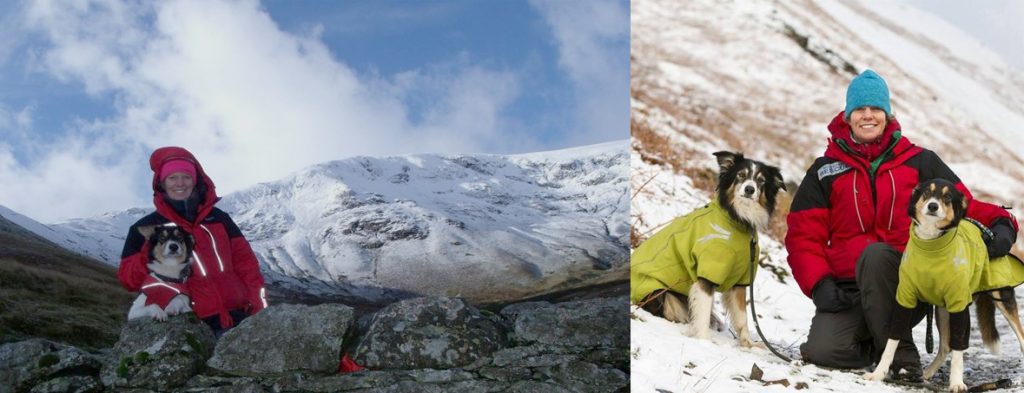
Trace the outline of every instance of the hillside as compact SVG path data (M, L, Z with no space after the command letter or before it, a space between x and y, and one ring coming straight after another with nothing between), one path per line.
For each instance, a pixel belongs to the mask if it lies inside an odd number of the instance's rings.
M31 337L42 337L92 350L108 347L116 341L130 304L134 296L123 289L117 281L115 269L62 248L0 216L0 343L14 342Z
M978 198L1022 210L1024 204L1024 162L1018 152L1024 140L1024 77L967 35L928 14L891 2L872 2L871 8L832 0L765 2L669 1L649 0L631 2L631 244L635 246L673 219L707 203L714 193L717 166L711 152L731 149L781 167L792 194L812 161L823 152L829 135L825 126L844 106L846 86L854 75L867 67L876 70L888 80L894 112L910 141L936 151ZM635 309L631 314L631 384L634 392L679 391L797 391L796 383L807 384L798 391L904 391L903 387L862 381L858 373L828 370L797 362L788 365L764 350L742 351L729 331L713 332L711 342L687 337L686 328ZM782 196L770 229L761 235L761 272L754 283L758 317L766 337L786 354L797 359L815 308L791 278L782 241L786 233L785 218L791 196ZM1005 377L1021 387L1020 352L1004 320L996 319L1003 336L1002 357L985 352L975 331L966 357L969 386ZM924 323L914 329L919 349L924 352ZM763 382L750 377L753 364L764 370ZM934 380L942 387L948 375L948 364ZM785 379L788 385L766 385L765 381ZM933 355L922 353L922 360L928 363Z

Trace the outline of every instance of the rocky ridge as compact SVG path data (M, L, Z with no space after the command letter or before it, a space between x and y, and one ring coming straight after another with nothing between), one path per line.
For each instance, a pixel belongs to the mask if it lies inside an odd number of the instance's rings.
M559 303L529 302L505 306L496 313L474 307L461 298L429 297L399 301L357 320L351 308L340 304L302 305L277 304L247 319L217 340L206 326L190 315L172 317L168 322L137 320L126 323L116 346L100 356L46 340L33 339L0 346L0 393L15 392L185 391L190 392L607 392L628 390L629 376L627 301L624 297L602 298ZM367 370L342 374L337 373L339 357L346 352Z

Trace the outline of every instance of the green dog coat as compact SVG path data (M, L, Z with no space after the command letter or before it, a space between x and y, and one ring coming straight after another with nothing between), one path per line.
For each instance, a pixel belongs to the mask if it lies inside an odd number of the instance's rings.
M715 200L706 206L676 219L639 246L631 256L631 301L636 304L653 292L664 289L686 295L699 277L718 284L717 290L722 293L736 286L750 285L756 272L750 270L750 242L755 240L754 255L758 254L759 248L756 242L756 231L732 219L726 211Z
M978 226L962 220L955 230L951 230L936 239L922 240L912 229L909 242L903 255L899 271L899 282L896 295L898 303L903 307L911 309L916 307L918 300L947 309L951 314L963 311L972 301L972 294L1003 288L1015 287L1024 282L1024 264L1014 256L1010 255L990 260Z

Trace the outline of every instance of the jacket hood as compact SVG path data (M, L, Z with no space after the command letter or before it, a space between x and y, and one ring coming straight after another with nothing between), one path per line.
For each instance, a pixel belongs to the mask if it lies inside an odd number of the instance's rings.
M154 204L160 214L191 231L192 223L187 222L175 212L173 208L164 199L164 192L160 184L159 173L164 163L173 160L186 160L195 165L197 173L196 189L203 198L199 203L198 214L195 222L199 222L208 215L219 198L217 197L214 184L192 153L182 147L170 146L156 149L151 155L149 162L153 173L152 188L154 192Z
M895 118L889 119L881 137L875 142L867 144L858 144L852 139L850 126L845 119L845 111L838 113L827 126L831 134L825 156L846 161L859 161L866 164L878 157L868 157L862 154L853 154L853 152L861 153L858 148L874 143L880 144L874 147L878 154L890 149L892 156L898 156L914 145L906 137L901 135L899 139L895 141L895 146L890 142L895 134L901 131L901 126ZM841 145L845 145L845 150Z

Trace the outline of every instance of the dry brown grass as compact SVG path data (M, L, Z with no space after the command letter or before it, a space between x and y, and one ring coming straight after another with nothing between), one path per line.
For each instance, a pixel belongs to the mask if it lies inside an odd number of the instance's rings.
M795 192L795 187L790 187L794 190L781 192L777 195L776 208L767 228L766 233L772 238L780 242L784 242L785 237L788 230L788 226L786 220Z
M674 148L667 137L663 136L652 130L648 124L632 117L630 122L631 124L631 135L635 143L639 144L639 152L643 161L655 166L670 166L674 172L679 172L683 166L683 156L680 151Z
M112 267L67 251L46 241L7 226L0 226L0 344L38 337L73 345L86 350L97 350L111 346L117 339L128 309L134 295L124 290L117 281L116 270Z

